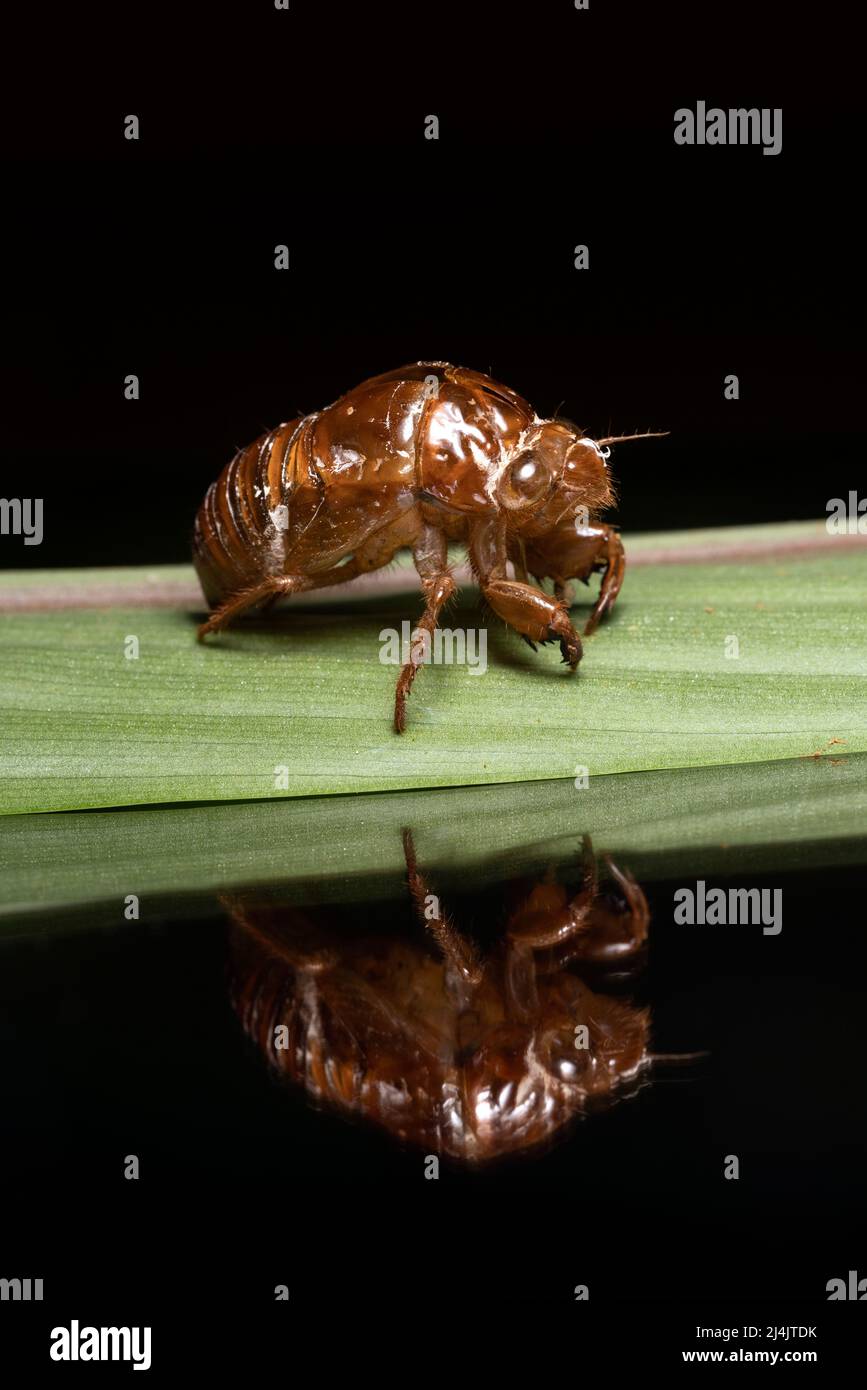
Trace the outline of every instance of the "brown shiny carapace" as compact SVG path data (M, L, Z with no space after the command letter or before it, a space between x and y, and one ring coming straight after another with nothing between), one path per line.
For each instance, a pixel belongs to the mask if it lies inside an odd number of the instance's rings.
M233 1001L244 1028L279 1075L303 1088L314 1101L378 1124L404 1142L472 1164L536 1148L560 1134L572 1119L610 1106L636 1093L658 1065L693 1059L654 1054L650 1047L650 1013L617 994L643 966L650 914L645 894L630 873L605 856L600 874L589 837L584 837L579 886L568 887L550 870L541 881L510 884L503 929L484 951L461 927L432 888L418 862L412 834L405 829L403 837L409 895L420 933L363 925L357 911L259 905L248 895L222 898L233 922Z
M393 725L399 733L405 728L406 701L445 604L457 590L448 561L448 542L465 543L475 576L489 608L531 644L559 641L564 662L574 671L583 651L564 600L567 581L603 571L599 597L583 632L590 634L614 603L622 583L625 560L618 532L598 519L614 500L605 447L619 439L591 440L566 420L541 420L524 399L484 374L440 362L420 362L366 381L322 411L291 420L238 452L208 491L195 521L193 559L212 614L199 630L200 638L219 630L246 611L266 608L281 598L343 583L387 565L402 548L411 548L426 603L411 650L398 678ZM553 580L553 596L529 582Z

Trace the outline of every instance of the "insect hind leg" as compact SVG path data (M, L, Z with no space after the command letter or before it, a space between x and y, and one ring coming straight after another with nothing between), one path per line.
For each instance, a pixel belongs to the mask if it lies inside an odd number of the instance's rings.
M226 627L241 614L260 603L315 587L314 582L306 576L272 576L235 593L214 610L206 621L199 627L197 636L200 642L210 634Z
M382 538L376 536L346 561L310 575L284 575L268 577L232 595L213 611L209 618L198 630L199 641L212 632L220 630L250 608L260 606L263 613L267 612L282 598L298 593L345 584L389 561L404 542L404 537L391 528Z

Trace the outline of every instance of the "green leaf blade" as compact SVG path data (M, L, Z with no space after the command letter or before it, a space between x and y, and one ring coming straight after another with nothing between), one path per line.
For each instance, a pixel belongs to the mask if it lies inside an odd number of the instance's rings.
M631 567L613 616L586 645L579 673L569 674L552 647L534 654L479 606L469 589L444 625L488 629L487 671L473 676L465 666L431 666L419 674L409 703L407 733L398 737L390 725L397 668L380 662L380 632L417 617L421 607L411 577L395 591L353 600L351 589L230 630L201 645L195 641L197 612L189 569L83 572L75 582L88 586L87 605L47 609L27 603L27 595L50 584L50 572L0 589L25 599L0 611L1 811L12 813L156 803L314 796L568 778L585 765L592 776L867 751L867 546L828 546L814 552L762 555L760 541L781 528L750 528L737 534L750 558ZM582 588L572 618L583 621L590 595ZM124 658L126 636L139 639L139 659ZM663 538L641 537L635 558L659 544ZM738 657L726 656L726 638L737 638ZM285 789L274 780L285 767ZM116 603L132 592L136 603Z

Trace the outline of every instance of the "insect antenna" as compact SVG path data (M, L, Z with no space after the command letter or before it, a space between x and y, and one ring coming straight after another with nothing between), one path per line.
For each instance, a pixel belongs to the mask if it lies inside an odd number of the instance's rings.
M621 436L610 436L594 441L601 446L605 446L635 439L667 437L671 431L662 431L660 432L644 432Z
M648 1060L654 1068L658 1066L671 1067L688 1066L693 1063L708 1058L711 1054L707 1051L698 1051L683 1053L648 1053Z

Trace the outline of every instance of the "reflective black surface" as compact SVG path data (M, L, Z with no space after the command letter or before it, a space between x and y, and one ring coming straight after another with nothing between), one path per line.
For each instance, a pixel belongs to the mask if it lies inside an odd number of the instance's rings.
M424 1178L424 1152L369 1124L312 1108L302 1089L273 1079L230 1006L232 927L224 913L209 920L129 923L112 930L24 939L3 947L3 1047L2 1114L4 1183L15 1198L5 1233L8 1258L54 1272L74 1264L100 1289L133 1227L137 1279L159 1266L161 1293L193 1269L233 1297L253 1297L254 1287L287 1281L305 1299L349 1257L354 1275L399 1301L413 1296L411 1280L432 1280L438 1291L495 1303L507 1297L567 1301L575 1283L589 1282L598 1298L662 1299L707 1296L816 1299L841 1262L850 1268L863 1215L865 1039L862 1008L865 949L858 906L862 873L846 870L749 876L750 886L782 888L786 920L778 936L754 926L678 926L672 920L674 891L685 879L644 884L651 913L646 967L628 995L651 1010L654 1048L662 1052L707 1051L686 1073L665 1073L623 1104L577 1120L540 1152L478 1168L445 1159L437 1182ZM419 941L408 896L327 908L332 931ZM505 884L449 894L448 909L490 951L502 931ZM723 1178L724 1160L734 1153L741 1161L738 1181ZM140 1159L140 1181L123 1180L124 1157ZM184 1273L174 1260L182 1232Z

